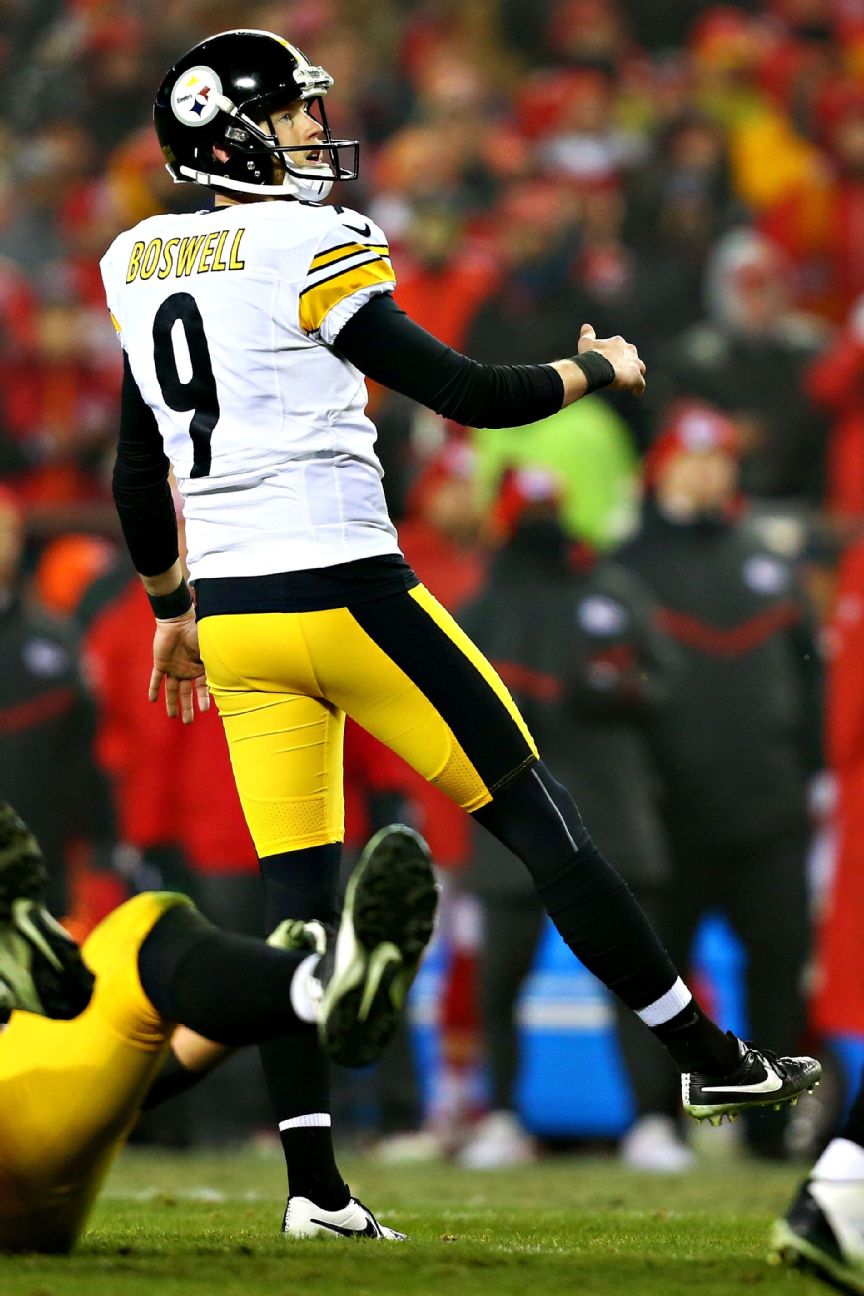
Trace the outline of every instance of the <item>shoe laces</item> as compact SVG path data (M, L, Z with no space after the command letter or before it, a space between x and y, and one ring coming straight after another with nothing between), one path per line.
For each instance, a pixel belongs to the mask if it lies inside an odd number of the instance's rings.
M371 1209L366 1206L359 1198L354 1197L353 1199L356 1203L367 1215L371 1219L375 1226L381 1233L382 1227Z
M763 1048L752 1041L744 1040L745 1046L749 1053L761 1060L768 1063L777 1073L784 1077L788 1077L788 1069L784 1064L784 1060L779 1057L778 1054L771 1050Z

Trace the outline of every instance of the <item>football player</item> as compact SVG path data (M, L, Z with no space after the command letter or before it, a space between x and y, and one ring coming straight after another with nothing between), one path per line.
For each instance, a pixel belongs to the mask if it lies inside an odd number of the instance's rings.
M841 1129L824 1150L799 1190L785 1218L778 1220L774 1227L772 1259L809 1270L837 1289L864 1294L864 1087L862 1083Z
M96 985L89 1003L73 1021L53 1021L17 1010L0 1038L0 1250L66 1252L74 1246L111 1162L123 1144L171 1046L174 1064L194 1079L215 1064L227 1049L298 1031L315 1030L323 1051L347 1066L363 1066L376 1058L393 1032L432 926L437 895L428 852L421 838L409 828L394 824L371 839L349 881L338 934L318 923L283 922L266 942L223 932L208 922L183 894L146 892L120 906L87 938L82 955ZM405 1236L380 1224L368 1209L352 1197L334 1212L296 1195L290 1204L293 1234L355 1235L400 1240ZM25 831L4 847L4 867L29 872L33 840ZM29 903L27 883L12 899L13 911Z
M269 32L243 30L220 33L194 47L168 71L157 94L153 118L168 170L175 180L209 187L216 205L194 214L156 216L119 235L101 262L107 299L124 351L123 407L113 489L127 543L156 615L151 699L164 687L168 712L188 722L213 693L223 721L241 802L261 862L269 919L328 917L343 833L342 736L346 713L410 763L522 858L559 930L577 957L663 1040L682 1074L687 1111L716 1121L749 1105L789 1102L817 1082L821 1070L812 1058L778 1058L723 1032L701 1011L622 881L597 851L570 796L545 766L519 712L494 670L405 563L384 501L364 374L467 426L528 425L604 386L641 394L646 378L636 348L620 337L599 339L583 324L574 355L541 365L484 365L458 354L415 325L394 302L395 275L385 234L368 216L340 205L323 205L334 183L357 176L358 142L332 138L324 105L333 79L286 40ZM314 1039L297 1035L261 1051L287 1159L290 1191L333 1210L350 1197L332 1153L326 1062ZM170 460L183 497L196 608L179 564L174 513L167 481ZM206 805L206 771L202 771L202 813L219 813ZM283 1227L293 1232L290 1200Z

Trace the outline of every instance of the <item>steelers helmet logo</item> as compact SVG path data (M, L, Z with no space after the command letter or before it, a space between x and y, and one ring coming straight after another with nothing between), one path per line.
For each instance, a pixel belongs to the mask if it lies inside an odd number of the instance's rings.
M183 73L173 88L171 95L171 107L177 119L185 125L195 127L208 124L215 117L219 110L218 100L222 93L222 85L220 79L214 70L203 65L199 65Z

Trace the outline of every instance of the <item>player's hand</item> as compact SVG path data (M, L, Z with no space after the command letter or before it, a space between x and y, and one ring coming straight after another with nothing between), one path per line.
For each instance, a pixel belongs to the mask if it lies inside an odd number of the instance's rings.
M638 396L644 392L646 366L640 358L636 347L619 336L606 339L597 339L593 326L589 324L582 324L577 350L579 354L589 351L598 351L614 366L616 377L609 387L619 390L629 391Z
M172 719L179 714L184 724L191 724L195 715L194 701L201 712L209 711L210 701L204 667L199 654L198 633L194 613L191 611L184 616L170 621L157 621L153 647L154 664L149 687L149 698L152 703L158 700L163 680L165 684L165 698L167 714Z

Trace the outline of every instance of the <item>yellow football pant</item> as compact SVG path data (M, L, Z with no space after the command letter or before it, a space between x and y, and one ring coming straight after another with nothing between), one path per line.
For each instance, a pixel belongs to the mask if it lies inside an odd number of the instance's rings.
M164 912L189 900L175 893L145 893L119 907L93 931L82 949L84 959L96 977L93 998L84 1013L67 1023L16 1011L0 1039L0 1249L66 1251L74 1245L112 1161L125 1140L164 1055L174 1025L161 1019L141 988L136 963L144 939Z
M510 695L498 675L449 614L423 586L363 604L316 611L209 615L199 622L200 648L209 684L224 723L237 789L259 857L341 840L344 834L342 767L344 721L346 713L469 812L489 803L496 789L537 759L536 747Z

